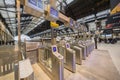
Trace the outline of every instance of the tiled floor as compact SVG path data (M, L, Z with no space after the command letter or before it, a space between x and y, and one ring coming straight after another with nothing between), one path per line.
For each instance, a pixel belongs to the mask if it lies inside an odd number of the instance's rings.
M77 65L77 69L76 73L72 73L67 77L65 77L65 80L120 80L120 76L118 72L118 71L113 63L113 62L108 52L109 51L103 50L94 50L89 56L87 59L88 60L83 61L83 64L81 65Z
M83 61L83 64L81 65L77 65L77 71L76 73L72 73L67 70L65 70L65 80L120 80L120 75L119 77L120 69L120 42L116 43L118 44L111 44L99 43L98 46L98 50L93 51L93 53L86 59L88 60ZM34 66L33 64L33 67L36 79L35 77L35 80L43 79L41 80L50 80L50 79L36 63ZM6 80L8 79L4 79L0 78L0 80ZM106 51L107 49L109 52L109 53ZM9 79L12 80L14 79Z
M119 42L115 44L111 44L99 43L98 45L98 49L104 50L108 50L112 59L114 64L119 72L120 74L120 40Z

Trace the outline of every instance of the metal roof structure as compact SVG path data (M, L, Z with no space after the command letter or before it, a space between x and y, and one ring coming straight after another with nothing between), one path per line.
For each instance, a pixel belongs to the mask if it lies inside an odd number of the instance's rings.
M10 28L8 29L11 33L11 34L15 36L16 34L17 36L17 14L16 16L17 12L16 5L16 0L0 0L0 12L2 20L6 25L6 27ZM26 34L39 25L43 22L45 21L43 17L38 18L34 17L31 15L25 13L24 10L23 6L21 4L21 32L25 34ZM58 0L56 4L59 11L60 7L60 1ZM73 0L65 0L69 3ZM46 0L41 0L45 2L44 3L48 1Z
M65 15L69 16L67 17L71 17L76 20L77 20L83 17L90 15L92 15L95 11L98 12L109 8L109 0L57 0L56 6L57 6L58 11L61 11L61 6L65 6L64 7L65 9L65 11L63 11ZM49 22L45 20L43 16L42 16L38 18L35 17L29 14L27 14L24 12L24 8L21 4L21 30L22 34L33 35L31 34L36 34L38 31L38 33L44 31L48 29L49 29L51 28L47 25L45 25L49 23ZM0 17L2 20L2 22L4 22L6 26L13 36L16 36L17 34L17 13L16 4L16 0L0 0L0 13L1 17ZM48 2L48 0L42 0L44 3L44 7ZM60 24L63 24L59 21L56 21ZM90 11L92 9L94 9L94 11ZM95 6L93 5L94 3L95 5ZM62 5L61 4L62 2Z
M71 17L75 20L77 20L81 18L92 14L96 14L96 13L110 8L110 0L74 0L72 3L68 4L66 2L65 12L67 16Z

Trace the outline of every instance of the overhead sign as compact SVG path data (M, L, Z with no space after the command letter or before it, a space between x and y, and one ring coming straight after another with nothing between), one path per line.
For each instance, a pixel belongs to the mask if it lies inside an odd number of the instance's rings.
M43 11L43 4L41 0L28 0L28 4L30 8L31 7L37 10Z
M50 7L50 16L54 17L52 18L57 18L58 20L58 11L52 7Z
M50 22L50 26L54 28L58 28L59 26L60 25L54 22Z
M59 16L58 18L58 11L56 9L49 5L47 5L46 11L46 15L45 13L46 17L45 15L46 19L50 21L54 21L58 20Z
M42 0L24 0L23 3L24 7L24 11L27 13L32 15L36 17L39 17L44 13L43 4Z

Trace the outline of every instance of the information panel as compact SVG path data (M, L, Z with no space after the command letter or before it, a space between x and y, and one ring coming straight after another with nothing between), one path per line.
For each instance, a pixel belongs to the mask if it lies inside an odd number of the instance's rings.
M52 16L54 18L58 18L58 11L52 7L50 7L50 16Z
M52 52L54 53L58 52L57 47L56 45L52 45L51 49L52 47Z
M30 8L31 7L35 9L36 10L44 11L43 10L43 5L42 0L28 0L28 4Z
M56 52L57 51L56 47L53 47L53 52Z

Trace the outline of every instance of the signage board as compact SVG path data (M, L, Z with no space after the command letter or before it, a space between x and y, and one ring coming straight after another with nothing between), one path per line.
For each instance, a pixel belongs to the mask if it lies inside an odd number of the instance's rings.
M54 18L58 19L58 11L52 7L50 7L50 16L52 16Z
M54 22L50 22L50 26L54 28L58 28L59 26L60 25Z
M47 5L46 9L45 13L46 11L45 16L46 14L45 18L50 21L54 21L58 20L59 16L58 18L58 11L54 8L49 5Z
M56 47L53 47L53 52L56 52L57 51Z
M23 2L24 7L24 11L27 13L32 15L36 17L39 17L44 13L43 4L42 0L27 0L23 1L24 3Z
M52 45L51 49L52 47L52 52L55 53L57 53L58 52L57 47L56 45Z
M28 0L28 5L26 5L34 9L39 11L43 11L43 4L41 0Z

